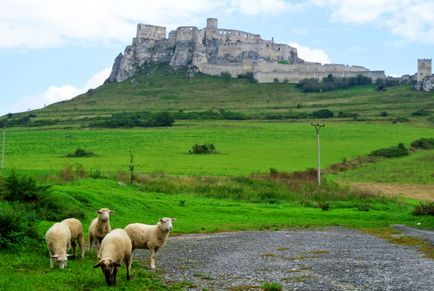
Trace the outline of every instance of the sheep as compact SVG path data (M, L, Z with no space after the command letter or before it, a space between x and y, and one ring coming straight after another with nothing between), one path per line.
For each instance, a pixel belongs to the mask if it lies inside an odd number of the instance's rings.
M99 253L98 254L99 262L93 267L95 268L100 267L105 277L106 282L108 286L116 286L116 280L117 270L119 266L120 268L122 262L125 262L127 270L127 274L126 279L130 280L129 272L131 267L132 259L132 243L130 238L126 232L122 229L115 229L107 234L102 241Z
M62 268L63 270L66 265L67 267L67 258L68 256L67 252L71 245L71 233L67 225L63 223L55 223L48 229L45 235L45 238L50 257L50 268L53 268L56 260L61 270Z
M133 249L149 249L150 253L151 269L155 269L155 265L156 255L157 251L164 245L169 235L169 232L173 229L172 222L176 222L176 218L161 218L156 225L149 225L138 223L129 224L124 228L130 237L133 245Z
M88 230L89 236L89 250L90 252L93 242L95 242L95 247L97 255L99 252L100 245L105 235L111 231L111 228L109 218L111 212L112 214L112 210L106 208L102 208L97 211L98 217L92 220Z
M80 248L81 254L81 258L83 259L84 258L85 250L85 246L83 233L83 229L82 225L80 221L74 218L69 218L64 220L60 223L63 223L67 225L70 231L71 235L71 243L73 254L72 254L75 259L76 255L76 249L77 243Z

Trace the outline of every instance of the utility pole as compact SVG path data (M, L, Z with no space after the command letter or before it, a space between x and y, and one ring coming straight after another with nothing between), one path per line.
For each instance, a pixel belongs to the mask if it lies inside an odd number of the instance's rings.
M321 182L320 165L320 129L323 127L325 127L325 123L321 124L317 122L316 123L312 122L311 125L316 128L315 129L317 134L317 181L319 186Z
M2 156L1 169L4 169L4 160L5 144L5 131L6 121L4 121L3 126L3 132L2 147Z

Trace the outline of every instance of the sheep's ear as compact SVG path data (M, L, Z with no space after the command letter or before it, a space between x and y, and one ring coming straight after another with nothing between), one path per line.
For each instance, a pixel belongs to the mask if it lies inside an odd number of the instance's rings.
M101 265L101 263L100 262L98 263L97 264L92 267L95 268L102 266Z
M74 256L71 254L66 254L67 257Z
M96 213L101 214L102 212L103 211L97 210Z
M171 218L171 221L174 222L176 221L176 218Z
M161 217L160 220L160 222L164 223L164 221Z
M113 210L109 210L109 213L113 213L114 211Z
M52 258L58 258L58 255L53 255Z

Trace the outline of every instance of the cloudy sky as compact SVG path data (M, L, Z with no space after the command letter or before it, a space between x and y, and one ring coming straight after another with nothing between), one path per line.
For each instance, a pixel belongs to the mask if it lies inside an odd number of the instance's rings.
M266 39L274 38L275 42L289 44L298 48L300 57L309 61L361 65L373 70L385 70L387 75L397 76L416 73L417 67L417 58L434 58L434 0L308 0L304 1L286 0L157 0L72 0L0 0L0 115L34 109L62 100L68 99L99 85L108 77L114 58L129 44L135 33L137 23L155 24L174 29L179 26L190 25L204 27L208 16L219 18L219 27L237 29L259 34Z

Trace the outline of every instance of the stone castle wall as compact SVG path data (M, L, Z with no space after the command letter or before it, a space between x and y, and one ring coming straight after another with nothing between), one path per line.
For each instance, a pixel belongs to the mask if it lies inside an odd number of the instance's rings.
M340 77L346 77L360 74L377 78L384 78L384 72L372 72L361 66L348 66L336 64L326 65L305 62L298 57L297 49L284 44L278 44L273 41L261 39L260 35L231 29L219 29L217 19L211 18L207 20L207 27L202 29L192 26L184 26L170 32L166 39L166 27L141 24L137 25L137 33L131 45L126 48L124 53L116 58L109 81L120 82L134 75L141 66L147 62L157 63L166 62L174 69L185 67L199 71L206 74L219 75L224 72L229 72L234 77L248 73L253 73L255 78L260 82L272 82L276 79L283 81L296 82L305 78L321 78L330 74ZM279 60L288 64L278 64Z

